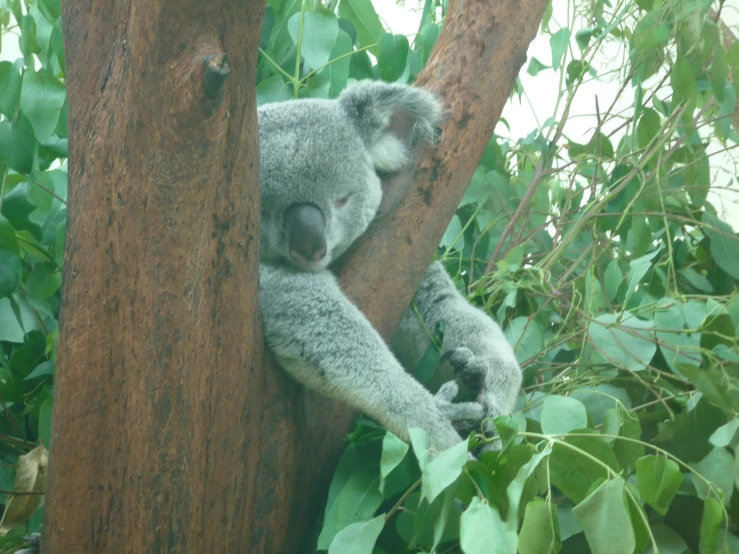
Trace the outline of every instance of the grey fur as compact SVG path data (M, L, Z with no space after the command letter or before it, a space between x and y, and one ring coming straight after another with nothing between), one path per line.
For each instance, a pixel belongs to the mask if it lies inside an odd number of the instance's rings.
M512 350L498 326L486 314L467 304L439 263L430 266L414 300L428 327L443 319L446 328L444 350L450 352L449 361L460 370L461 380L469 384L478 381L482 388L477 402L451 402L457 394L456 382L445 384L435 396L409 375L363 314L344 296L328 267L365 231L376 214L382 197L382 179L407 165L414 147L434 139L442 108L434 95L417 88L363 80L348 87L337 100L303 100L260 106L259 113L262 208L260 284L266 342L282 366L301 383L365 412L406 441L409 426L425 429L430 447L437 452L462 440L453 424L511 412L522 378ZM323 212L328 253L322 260L308 262L291 258L283 215L294 204L311 204ZM413 311L407 312L392 343L399 357L408 364L415 364L429 340Z

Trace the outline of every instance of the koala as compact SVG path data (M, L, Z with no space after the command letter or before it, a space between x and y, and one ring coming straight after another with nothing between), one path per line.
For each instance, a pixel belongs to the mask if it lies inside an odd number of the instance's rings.
M512 411L521 383L521 372L511 348L498 325L483 312L468 304L438 261L428 268L413 301L427 328L444 323L443 359L450 363L461 380L478 394L472 402L453 402L459 391L457 380L448 381L434 395L403 369L414 365L431 341L413 309L406 312L389 347L355 305L342 292L329 268L368 227L378 212L385 187L392 185L392 177L411 163L413 150L434 139L442 108L435 95L412 86L360 80L347 87L336 100L308 99L262 105L258 110L261 171L260 292L266 343L284 369L305 386L346 403L372 417L403 440L409 441L408 427L424 428L433 454L461 442L458 427Z

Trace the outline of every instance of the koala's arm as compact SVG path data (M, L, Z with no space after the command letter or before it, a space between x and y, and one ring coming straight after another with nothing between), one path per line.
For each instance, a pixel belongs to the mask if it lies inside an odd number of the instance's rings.
M456 387L446 387L434 396L406 372L365 317L342 293L333 275L327 271L304 273L280 266L260 264L260 286L262 311L266 342L282 367L303 384L326 395L345 402L370 416L401 438L408 441L408 427L418 427L426 430L430 448L442 450L462 441L451 422L465 420L479 420L484 409L478 402L451 403L457 392Z
M459 292L441 264L436 261L428 268L413 300L419 314L412 309L405 314L392 341L393 349L404 363L415 364L431 341L425 329L434 330L438 322L444 322L444 338L442 348L442 359L449 361L467 385L480 392L478 399L486 409L486 418L511 413L521 385L522 375L513 350L499 326L483 311L469 304ZM422 318L426 328L420 323L418 315Z

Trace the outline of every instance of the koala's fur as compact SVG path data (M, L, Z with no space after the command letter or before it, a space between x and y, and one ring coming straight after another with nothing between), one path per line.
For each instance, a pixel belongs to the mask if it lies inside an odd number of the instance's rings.
M344 295L327 267L365 231L376 214L382 198L382 180L408 165L413 148L434 138L442 107L433 95L415 87L362 80L349 86L336 100L302 100L264 105L258 109L261 159L262 218L260 280L263 319L267 343L282 366L301 383L363 411L406 441L409 426L425 429L430 447L437 452L462 440L452 423L500 415L511 411L521 383L521 373L512 350L495 321L465 301L439 263L431 264L413 300L428 329L441 320L446 326L442 353L460 374L463 381L479 391L476 402L452 403L458 389L453 380L433 395L405 371L399 360L412 368L430 342L414 311L409 309L392 341L394 355L361 312ZM309 259L317 247L309 248L304 259L291 247L285 213L293 205L319 208L325 225L325 256L321 259ZM409 132L398 131L398 120L410 121Z

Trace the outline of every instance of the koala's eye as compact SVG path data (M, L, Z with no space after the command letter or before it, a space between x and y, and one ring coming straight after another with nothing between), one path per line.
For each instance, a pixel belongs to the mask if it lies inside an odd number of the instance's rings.
M340 209L344 207L347 203L349 200L351 195L347 195L338 199L334 202L334 205L336 209Z

